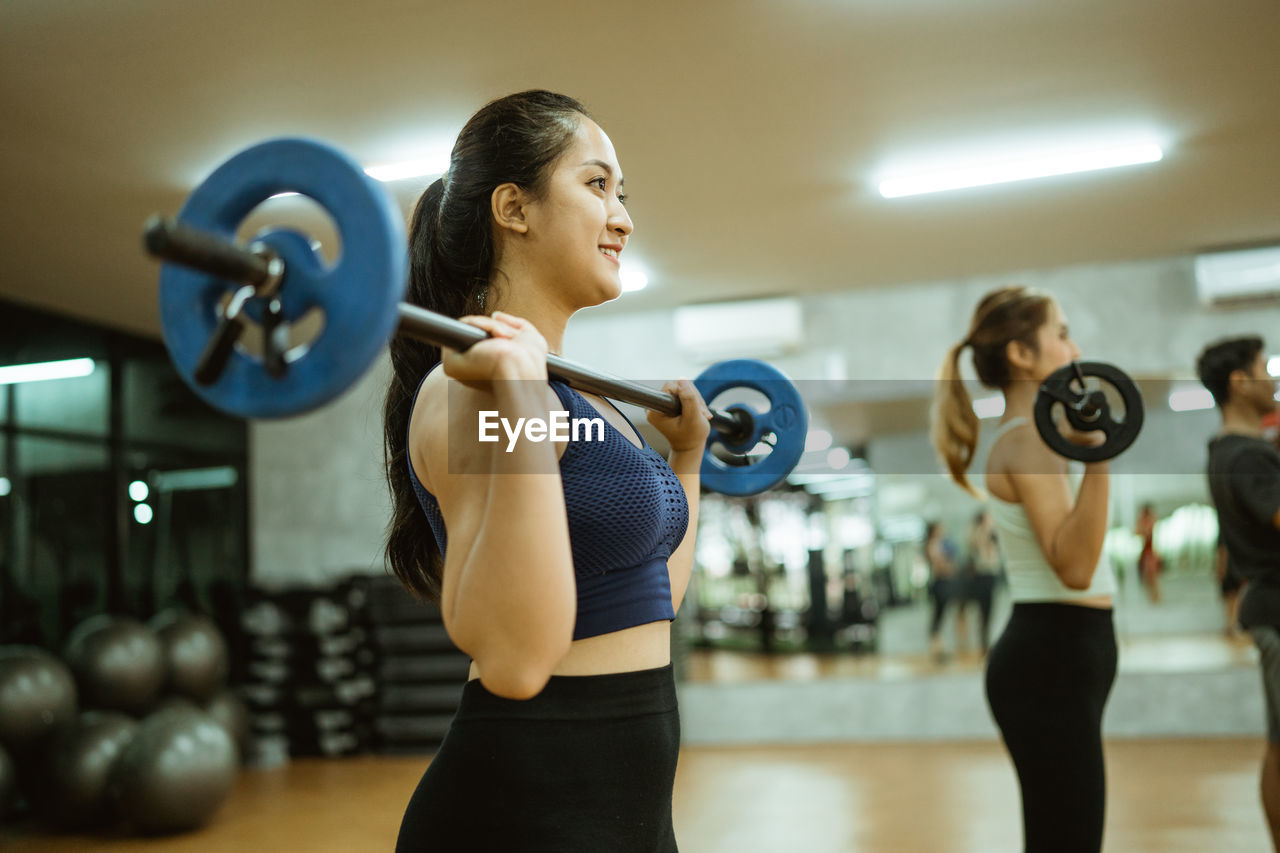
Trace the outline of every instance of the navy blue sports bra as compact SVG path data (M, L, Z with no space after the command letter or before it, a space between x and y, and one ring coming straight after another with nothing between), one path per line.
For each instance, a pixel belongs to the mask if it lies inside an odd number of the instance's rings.
M667 559L684 538L690 513L683 486L665 459L637 434L644 446L639 448L614 428L588 401L562 381L554 379L548 381L571 418L599 418L604 421L604 441L569 441L560 462L577 591L577 614L573 639L582 639L674 617ZM437 499L422 486L409 460L411 482L443 555L448 537Z

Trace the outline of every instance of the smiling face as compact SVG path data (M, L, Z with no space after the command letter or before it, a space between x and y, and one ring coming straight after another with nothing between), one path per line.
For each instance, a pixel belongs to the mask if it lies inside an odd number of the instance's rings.
M620 259L634 226L624 205L623 175L610 139L594 121L583 117L568 150L555 164L541 195L526 205L528 258L532 267L556 296L565 298L574 308L594 305L617 297L621 292Z

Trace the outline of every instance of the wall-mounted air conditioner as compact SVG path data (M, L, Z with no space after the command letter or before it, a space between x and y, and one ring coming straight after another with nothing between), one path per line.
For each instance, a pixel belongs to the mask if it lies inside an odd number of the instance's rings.
M1280 298L1280 246L1209 253L1198 255L1195 260L1195 274L1198 297L1202 303L1212 305Z
M785 353L799 346L803 341L803 322L801 305L796 299L778 298L701 304L676 308L675 314L675 334L678 347L684 354L699 360L715 360L734 357L764 358Z

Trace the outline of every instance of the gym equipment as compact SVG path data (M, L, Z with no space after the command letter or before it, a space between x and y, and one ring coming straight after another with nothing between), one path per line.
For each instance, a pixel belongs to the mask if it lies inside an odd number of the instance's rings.
M168 610L154 617L149 624L156 634L164 650L167 690L202 703L212 698L225 684L229 667L229 657L226 642L215 624L206 617L178 610Z
M729 389L746 388L763 394L769 402L768 412L760 413L742 403L730 404L727 412L742 415L741 421L750 426L750 430L734 434L721 431L712 431L701 469L701 482L710 489L726 495L743 496L766 491L784 479L798 463L803 453L808 430L806 409L797 389L781 372L765 363L745 358L717 363L706 370L694 381L698 391L708 403ZM759 462L728 465L712 452L713 445L720 444L729 452L744 457L772 436L771 452Z
M108 778L114 763L134 736L138 723L131 718L119 713L90 711L80 715L72 726L59 734L47 754L47 765L36 798L40 810L53 824L66 829L80 829L100 826L108 822L112 814L106 794Z
M244 150L217 168L188 198L178 216L184 228L168 236L163 228L148 228L148 248L175 262L164 267L160 285L160 308L165 339L180 374L204 398L218 409L252 417L276 417L302 413L328 402L357 381L377 357L394 330L407 275L407 244L400 212L384 189L346 155L325 145L302 139L277 139ZM308 237L288 228L260 231L246 252L230 244L236 229L253 208L273 195L291 191L312 197L332 216L342 238L342 255L331 267L314 251ZM304 353L292 353L283 347L288 327L316 305L324 310L324 329ZM234 350L248 316L265 325L266 366ZM240 283L226 309L219 306L229 280ZM203 230L207 240L191 239Z
M225 729L206 713L190 709L170 708L148 716L140 723L132 740L125 748L112 769L108 785L109 796L121 817L141 832L155 834L177 833L197 828L207 822L221 805L234 786L238 762L235 745Z
M1074 362L1059 369L1045 379L1038 390L1034 406L1034 419L1038 431L1050 448L1067 458L1084 462L1098 462L1116 457L1130 446L1138 436L1144 420L1144 405L1141 395L1132 379L1118 368L1104 362ZM1054 419L1055 408L1060 404L1066 422L1075 430L1082 432L1102 431L1105 436L1104 444L1088 446L1072 442L1063 435ZM1123 415L1117 419L1104 389L1098 385L1110 386L1123 404Z
M203 706L206 713L226 730L235 745L242 762L246 760L251 745L250 718L248 709L244 701L237 696L235 692L229 689L223 689L217 693Z
M285 417L304 413L327 403L357 381L394 333L461 350L487 337L482 330L402 301L407 273L406 239L398 210L383 188L346 155L314 139L282 138L245 149L217 168L186 200L175 222L154 216L145 227L144 244L150 254L165 261L159 281L163 334L179 374L197 394L217 409L242 417ZM729 466L715 460L709 440L702 467L715 490L737 495L759 492L779 483L799 460L807 433L807 416L795 388L780 373L756 362L734 361L746 376L736 377L723 366L714 367L695 384L751 388L769 398L771 414L766 418L743 404L712 412L711 424L724 447L751 450L763 443L773 448L765 460ZM311 197L334 219L343 245L339 260L330 266L305 234L285 228L264 228L244 248L234 242L236 230L255 206L275 194L289 191ZM679 398L548 355L548 372L577 388L673 416L680 414ZM323 328L310 343L290 347L290 326L317 309L323 314ZM251 319L262 328L262 358L255 357L238 345Z
M362 579L370 644L376 652L374 663L375 681L370 720L372 749L381 754L423 754L437 750L451 719L457 711L471 660L456 648L444 629L441 613L436 606L416 599L389 575Z
M242 611L241 623L248 639L244 681L236 691L247 711L246 747L255 765L294 756L328 756L366 751L369 739L369 722L376 685L370 671L376 659L363 623L367 596L360 593L367 580L362 578L331 587L256 591L252 603Z
M191 698L187 696L178 694L168 694L159 699L152 707L150 713L157 713L161 711L172 709L197 710L203 710L202 706L198 704Z
M148 712L161 694L165 676L164 649L153 631L136 619L100 614L83 621L69 634L63 655L75 676L83 707L120 711L138 717Z
M68 667L52 655L36 647L24 646L0 647L0 745L16 762L40 752L54 734L74 720L77 707L76 683Z

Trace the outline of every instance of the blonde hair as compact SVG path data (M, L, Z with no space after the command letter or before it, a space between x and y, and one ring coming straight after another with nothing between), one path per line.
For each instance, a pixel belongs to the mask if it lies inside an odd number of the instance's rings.
M976 306L966 337L950 348L940 368L935 389L931 430L932 441L946 470L957 484L976 497L982 494L968 482L967 472L977 447L980 422L961 376L960 357L965 348L972 348L975 371L982 386L1005 391L1013 380L1006 353L1009 342L1018 341L1037 351L1036 332L1048 321L1053 300L1048 294L1022 286L1006 286L987 293Z

